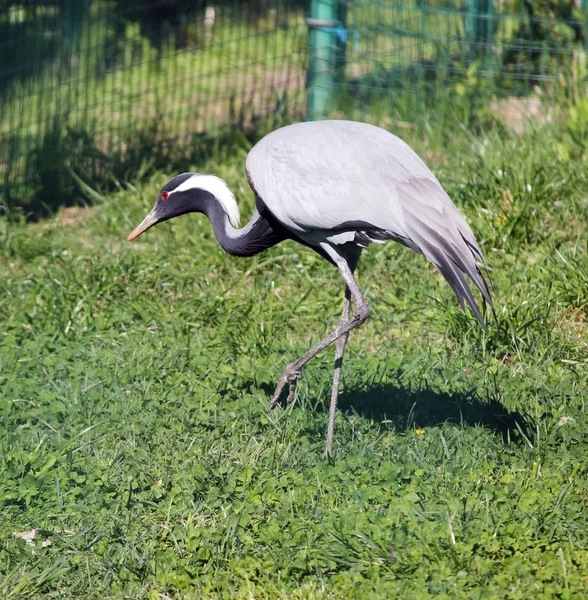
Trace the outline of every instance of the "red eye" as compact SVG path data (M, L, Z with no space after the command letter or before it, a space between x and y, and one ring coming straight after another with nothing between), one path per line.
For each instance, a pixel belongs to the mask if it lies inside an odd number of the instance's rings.
M169 193L165 191L161 193L161 196L163 200L167 200L169 196Z

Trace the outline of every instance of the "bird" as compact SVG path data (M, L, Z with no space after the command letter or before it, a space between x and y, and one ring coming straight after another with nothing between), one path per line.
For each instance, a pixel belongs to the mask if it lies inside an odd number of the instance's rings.
M409 145L389 131L367 123L344 120L301 121L278 129L264 136L248 153L245 166L248 182L255 195L255 207L248 223L239 229L240 212L232 192L222 179L213 175L190 172L177 175L163 186L152 210L127 238L131 241L156 224L186 213L203 213L210 221L219 244L228 254L239 257L252 256L286 240L293 240L311 249L339 269L345 283L345 290L342 315L335 329L301 356L287 365L269 402L270 410L278 405L284 391L288 386L287 405L294 401L296 385L305 364L330 344L335 344L335 362L332 383L325 453L329 459L332 455L335 419L341 372L346 342L351 331L365 322L371 312L354 274L363 250L371 244L393 240L426 257L446 279L464 311L466 303L484 328L485 322L469 284L468 278L479 291L484 302L492 308L492 299L488 283L479 266L486 263L470 227L434 175Z

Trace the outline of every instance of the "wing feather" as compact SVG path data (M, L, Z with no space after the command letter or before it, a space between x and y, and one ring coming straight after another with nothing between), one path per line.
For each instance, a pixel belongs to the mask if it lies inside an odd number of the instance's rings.
M337 245L353 240L359 245L393 239L424 255L441 273L453 289L462 307L466 301L478 319L484 322L466 278L470 278L488 303L492 304L489 288L477 264L477 258L483 260L482 253L469 226L433 174L410 147L391 133L367 124L348 121L320 121L296 124L277 130L261 140L248 155L246 166L248 177L254 189L274 216L287 228L311 245L326 241Z

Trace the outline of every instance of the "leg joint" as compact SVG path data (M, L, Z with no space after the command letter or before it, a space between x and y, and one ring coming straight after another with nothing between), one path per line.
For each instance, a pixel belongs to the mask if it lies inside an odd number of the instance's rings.
M354 317L359 323L363 323L369 317L371 310L369 306L365 300L362 303L357 305L355 311Z

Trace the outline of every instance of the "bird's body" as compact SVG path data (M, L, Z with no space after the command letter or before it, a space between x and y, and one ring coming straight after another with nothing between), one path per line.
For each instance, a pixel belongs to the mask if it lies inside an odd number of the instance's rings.
M286 239L292 239L312 248L340 269L346 281L346 299L342 318L336 330L302 357L288 366L278 385L270 406L274 407L284 386L290 382L290 401L302 366L328 344L337 342L337 355L331 405L327 454L331 452L333 425L343 351L349 331L367 318L369 310L353 276L361 251L372 242L380 243L390 239L397 241L422 254L433 263L451 285L462 307L466 300L481 323L482 317L466 279L467 274L490 304L490 292L475 260L483 257L469 226L429 169L407 144L389 132L367 124L348 121L320 121L290 125L268 134L249 153L246 163L248 180L256 195L256 207L250 222L242 229L235 229L239 219L239 212L232 194L222 180L212 176L189 173L177 176L164 186L154 210L131 235L132 239L157 222L188 212L204 212L211 221L220 244L230 254L244 256L255 254ZM355 305L355 315L350 315L351 297Z
M291 125L268 134L248 154L246 165L250 185L276 220L297 237L315 248L325 241L333 245L354 244L361 248L390 239L397 241L426 256L446 277L462 304L466 298L477 316L481 318L464 276L468 274L480 289L486 288L475 261L482 256L471 229L427 166L405 142L385 130L368 124L349 121L320 121Z

